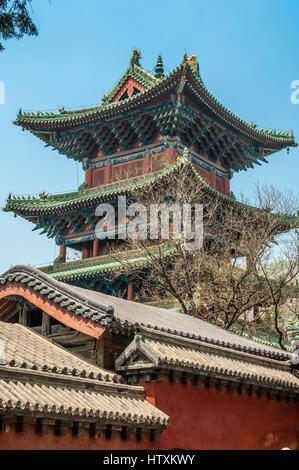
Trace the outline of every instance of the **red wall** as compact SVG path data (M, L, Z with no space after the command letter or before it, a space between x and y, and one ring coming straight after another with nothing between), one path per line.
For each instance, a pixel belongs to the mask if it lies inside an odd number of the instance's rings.
M122 440L118 431L115 439L106 439L103 433L100 438L89 438L88 431L84 429L84 433L82 437L72 437L71 428L67 428L67 432L66 436L58 436L54 435L53 428L49 425L49 430L47 435L36 435L34 425L30 425L28 432L23 434L15 432L15 424L11 424L7 433L0 433L0 450L116 450L155 449L157 444L151 442L148 433L144 437L144 442L136 442L136 433L132 433L129 441Z
M281 402L246 395L230 394L226 391L207 390L202 386L197 388L192 384L171 383L167 382L145 382L139 383L146 389L148 397L155 406L170 416L171 420L166 431L161 435L157 444L157 449L168 449L172 448L217 450L278 449L285 447L299 449L299 406L294 403Z
M153 155L148 154L141 158L136 160L128 161L112 165L110 164L98 169L89 169L85 170L85 180L89 188L108 184L113 182L127 179L136 176L146 174L163 169L168 163L174 163L179 155L172 146L164 150L157 154Z
M160 409L169 415L171 419L166 431L158 437L158 442L152 443L146 433L144 442L136 442L136 436L133 432L129 441L121 440L119 432L115 439L107 440L104 435L97 439L90 439L86 429L82 437L73 437L69 427L66 436L55 436L50 426L48 434L40 436L35 433L35 427L31 425L28 433L22 434L16 433L14 424L11 424L7 433L0 433L0 449L34 449L39 450L48 449L67 450L100 449L104 450L165 449L182 448L180 449L215 450L280 449L287 447L294 449L299 449L299 407L294 403L279 402L265 398L251 397L247 395L230 394L225 391L207 390L203 387L197 388L193 384L185 385L180 383L172 384L167 381L163 382L149 382L141 383L147 391L148 399Z

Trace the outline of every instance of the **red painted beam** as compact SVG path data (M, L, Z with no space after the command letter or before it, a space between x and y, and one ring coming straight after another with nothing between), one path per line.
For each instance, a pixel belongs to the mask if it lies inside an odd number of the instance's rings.
M21 284L15 283L7 283L0 288L0 299L13 295L17 295L26 299L46 313L54 318L63 324L92 337L99 338L105 330L101 325L89 319L84 318L83 316L77 315L71 312L66 308L62 308L49 301L46 295L43 296L32 289Z

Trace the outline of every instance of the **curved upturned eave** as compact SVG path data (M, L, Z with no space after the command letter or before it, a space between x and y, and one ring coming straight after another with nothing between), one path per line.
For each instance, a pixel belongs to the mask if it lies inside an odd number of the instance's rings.
M19 115L14 124L29 130L35 134L43 130L50 133L54 130L64 130L78 127L83 124L87 124L100 119L110 118L122 112L127 112L140 105L144 104L157 97L164 94L177 86L184 74L187 80L186 84L200 102L205 105L216 118L247 137L260 143L264 146L269 146L277 149L289 146L297 146L293 136L284 136L269 134L254 128L238 117L221 104L206 88L201 78L190 66L186 69L182 64L167 76L159 80L156 84L133 96L121 101L106 104L85 110L71 111L59 115L47 116L27 116Z
M159 171L144 176L146 177L136 177L136 179L126 180L121 184L117 182L89 189L83 193L71 193L64 195L50 196L45 200L40 199L28 200L8 199L4 212L13 212L26 218L37 216L41 214L51 214L68 212L74 210L83 205L86 206L93 205L119 195L135 191L141 188L155 184L155 182L170 175L184 163L183 159L179 158L176 162ZM240 202L218 191L210 186L198 173L191 162L189 160L189 167L194 178L204 187L202 188L213 196L218 196L226 203L247 207L253 211L253 207Z
M107 184L106 189L102 186L88 190L83 195L78 193L71 193L64 195L50 196L48 200L9 200L4 210L7 212L12 212L22 217L31 222L36 223L33 219L43 215L65 214L77 209L82 206L89 207L118 196L118 195L131 193L141 188L153 185L157 181L170 175L182 165L186 163L186 159L181 157L174 163L157 172L149 174L147 178L143 178L137 177L135 181L129 180L126 185L120 185L120 182ZM232 205L236 208L244 208L250 212L258 210L258 208L239 201L218 191L210 186L198 173L189 159L188 162L188 167L192 177L196 178L196 181L202 186L204 191L212 197L219 197L223 203ZM293 216L286 216L282 230L283 231L299 227L299 217ZM37 206L31 209L27 206L33 202Z
M191 80L188 80L187 84L194 94L209 110L216 118L247 137L261 143L265 146L267 145L277 147L281 146L283 148L287 146L292 146L296 147L298 145L295 141L294 137L269 134L254 128L230 111L217 100L206 88L203 81L200 76L196 76L194 71L190 71L190 75Z
M133 96L120 101L114 102L91 108L85 110L71 111L59 115L47 116L27 116L19 115L14 123L15 124L29 130L33 131L45 130L51 132L54 130L60 130L74 128L83 124L90 123L100 118L103 119L117 115L120 111L124 112L129 111L139 105L148 102L152 97L156 97L169 90L179 82L180 76L180 66L166 77L162 79L156 84ZM152 96L153 90L156 94ZM168 85L168 89L164 87Z

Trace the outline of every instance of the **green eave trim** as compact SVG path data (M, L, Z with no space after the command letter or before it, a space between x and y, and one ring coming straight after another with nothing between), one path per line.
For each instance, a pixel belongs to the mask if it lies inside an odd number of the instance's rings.
M38 268L43 272L60 281L74 281L80 279L85 279L92 278L99 275L106 275L110 273L116 274L117 272L121 273L124 269L124 262L132 268L132 270L144 267L148 264L148 257L139 250L130 250L129 252L125 252L99 256L94 258L90 258L61 264L58 266L54 266L54 265ZM174 249L166 245L162 248L163 256L170 256ZM155 247L153 247L153 251L155 251Z
M213 188L200 176L188 158L185 152L183 157L179 157L176 162L159 171L117 182L85 190L81 193L77 192L49 196L44 199L30 199L11 197L7 200L6 205L3 210L7 212L12 212L20 214L37 216L40 214L66 212L71 210L79 206L90 205L101 201L105 201L124 193L130 193L150 185L170 175L181 166L188 162L192 174L201 185L212 194L216 195L225 201L237 205L247 206L252 209L252 207L237 201L229 196L227 196Z
M231 204L237 207L243 207L251 211L260 210L253 206L240 202L235 199L220 192L210 186L198 173L191 162L188 156L188 151L186 148L183 156L179 156L174 164L168 165L160 171L118 182L85 190L82 192L76 192L58 195L49 196L45 199L8 199L4 211L16 213L24 217L32 217L45 214L56 214L68 212L73 210L80 206L91 206L101 202L110 200L122 194L133 193L154 183L169 176L183 165L188 164L188 168L195 179L211 196L219 197L225 203ZM283 217L281 223L290 228L299 228L299 216L277 214L277 217Z
M42 129L47 129L49 133L57 128L80 125L82 118L90 122L105 116L111 116L120 109L124 108L126 110L130 109L139 102L144 104L153 98L176 86L184 74L192 80L187 81L188 86L192 89L193 93L225 123L251 138L258 140L266 140L270 146L272 144L280 144L283 146L298 146L293 136L281 135L277 134L272 131L258 130L239 118L225 107L216 99L211 95L205 86L201 77L191 66L186 68L186 64L179 66L175 69L167 76L158 80L152 77L154 81L151 83L150 75L145 72L139 67L135 65L134 70L130 72L131 66L112 91L107 101L100 106L76 111L63 111L59 114L51 113L25 113L19 112L15 124L29 129L35 133ZM140 80L144 80L145 90L137 94L123 100L111 103L111 101L124 82L130 76L134 76ZM190 84L193 81L195 88Z

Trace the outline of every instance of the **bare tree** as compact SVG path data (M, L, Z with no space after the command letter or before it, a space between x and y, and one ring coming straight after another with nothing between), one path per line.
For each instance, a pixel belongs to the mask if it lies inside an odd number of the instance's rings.
M135 284L138 288L138 296L150 302L154 302L166 298L179 307L184 313L200 317L229 329L239 321L250 331L263 321L271 309L274 325L279 335L279 342L282 347L284 333L280 328L282 309L289 299L296 297L296 288L291 285L295 281L299 271L298 254L298 236L294 231L292 243L285 244L278 260L274 256L278 246L279 234L288 232L295 220L294 212L297 202L295 196L277 192L273 189L257 188L258 208L228 199L216 191L212 190L198 175L189 160L182 158L171 171L166 167L152 183L137 191L130 202L136 201L144 206L148 215L154 205L166 208L170 229L170 239L164 239L160 229L155 240L151 236L151 222L149 218L146 236L129 238L123 243L122 253L119 247L110 254L121 263L123 273L134 277ZM175 220L172 210L173 204L181 208L187 204L194 208L196 204L203 204L203 228L204 238L202 248L190 251L186 246L188 241L183 229L178 237L174 226ZM145 260L146 269L133 268L130 257L124 255L123 251L136 250ZM130 224L137 219L131 216L127 221L129 230ZM161 228L163 216L159 215L159 229Z
M290 230L275 237L274 242L267 246L263 258L255 265L255 277L260 277L263 281L263 287L264 291L269 293L270 300L268 301L269 307L265 309L265 314L260 316L262 321L266 320L269 326L269 332L274 331L277 335L279 344L283 349L286 339L286 330L287 320L294 319L298 316L299 310L299 290L298 286L299 270L299 233L295 226L298 226L298 219L295 219L294 214L298 206L298 200L295 194L289 191L283 192L276 189L272 186L262 188L258 186L256 188L257 202L262 209L270 208L272 213L279 214L285 225L285 230L289 225Z

